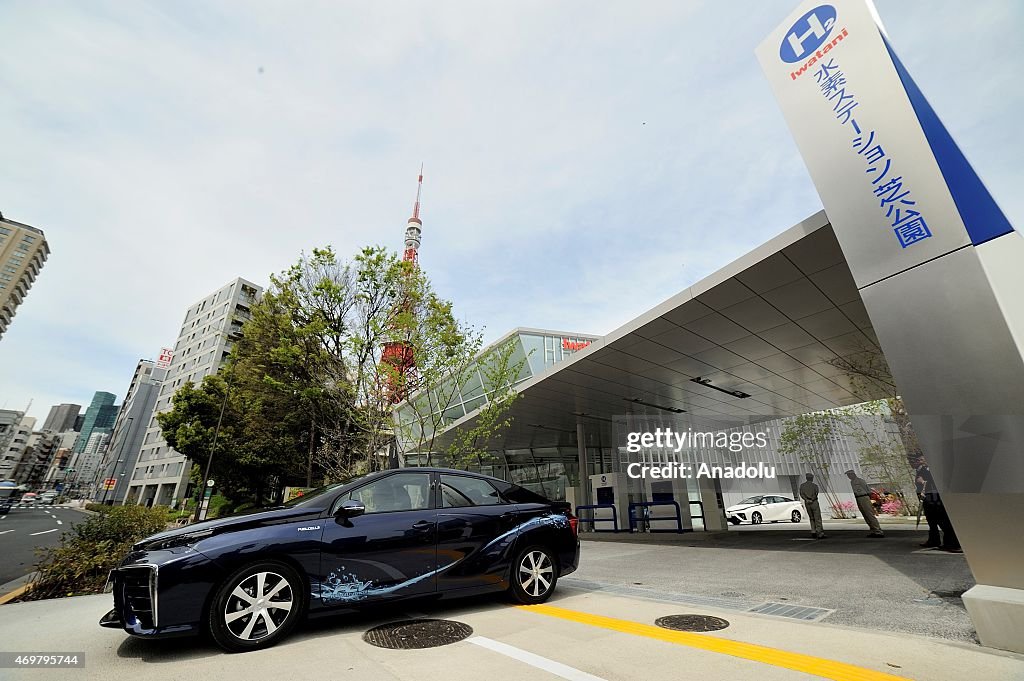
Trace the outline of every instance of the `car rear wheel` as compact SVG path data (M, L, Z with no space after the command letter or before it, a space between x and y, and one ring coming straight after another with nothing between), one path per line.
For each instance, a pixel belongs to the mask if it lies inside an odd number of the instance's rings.
M208 622L210 634L218 645L229 652L244 652L268 647L276 644L290 633L305 611L305 589L301 578L294 569L283 563L267 561L248 565L237 571L224 581L216 593L210 608Z
M793 510L791 514L791 523L799 523L801 519L801 514L799 510Z
M531 546L521 551L513 564L512 571L510 593L515 600L523 604L537 604L542 603L548 599L554 590L557 579L557 568L551 552L547 548L540 546Z
M751 524L762 524L762 515L758 512L753 512L751 516Z

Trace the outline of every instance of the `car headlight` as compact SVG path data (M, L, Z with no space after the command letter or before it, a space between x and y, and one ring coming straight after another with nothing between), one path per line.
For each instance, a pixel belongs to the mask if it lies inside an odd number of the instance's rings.
M141 550L166 550L174 548L185 547L191 546L212 535L213 529L207 529L155 540L139 542L134 548Z

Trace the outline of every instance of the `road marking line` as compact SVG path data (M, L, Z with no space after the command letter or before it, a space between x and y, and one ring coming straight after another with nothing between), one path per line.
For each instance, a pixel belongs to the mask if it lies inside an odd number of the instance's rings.
M63 524L61 520L58 520L56 521L58 525L62 525Z
M575 668L495 640L479 636L468 638L467 642L493 651L570 681L606 681L601 678Z
M15 531L14 529L12 529L8 530L0 531L0 535Z
M749 643L697 633L673 631L651 625L581 612L548 605L517 606L528 611L556 618L629 634L645 637L785 668L837 681L906 681L906 677L897 676L841 662Z
M38 532L34 533L30 533L30 536L35 536L43 534L45 534L58 531L58 528L54 528L52 529Z

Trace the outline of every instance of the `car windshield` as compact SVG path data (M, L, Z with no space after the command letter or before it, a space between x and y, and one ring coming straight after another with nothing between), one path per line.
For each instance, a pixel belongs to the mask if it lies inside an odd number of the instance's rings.
M741 505L746 504L757 504L761 502L763 498L762 496L753 496L742 500L740 503Z

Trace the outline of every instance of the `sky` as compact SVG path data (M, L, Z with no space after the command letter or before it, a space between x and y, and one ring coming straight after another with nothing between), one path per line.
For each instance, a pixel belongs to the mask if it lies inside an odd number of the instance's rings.
M124 396L137 361L174 344L187 306L240 275L262 285L306 250L329 244L345 257L372 243L400 250L420 162L424 163L422 266L461 318L493 340L517 325L604 335L822 208L821 204L752 50L797 4L794 0L684 1L629 3L565 1L469 2L139 2L5 0L0 15L0 213L45 231L52 254L0 343L0 408L25 410L41 419L61 401L87 405L97 389ZM1024 106L1020 41L1024 3L880 0L876 4L892 45L1007 216L1019 228L1024 217L1024 143L1017 124Z

